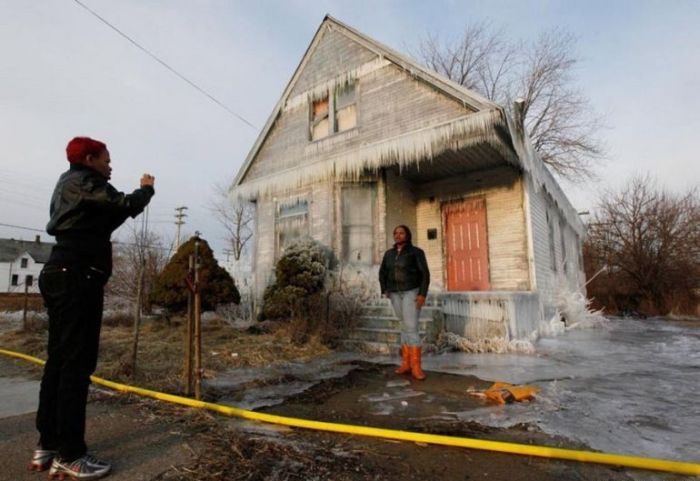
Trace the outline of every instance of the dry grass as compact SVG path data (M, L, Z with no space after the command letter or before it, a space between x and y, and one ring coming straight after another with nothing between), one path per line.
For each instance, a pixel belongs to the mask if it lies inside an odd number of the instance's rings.
M160 320L149 320L143 323L140 331L136 375L130 362L133 343L133 327L124 325L103 325L101 338L100 355L96 375L109 379L148 388L176 393L182 392L185 360L185 327L182 319L173 319L170 325ZM202 326L202 362L205 378L210 378L227 369L239 367L259 367L287 361L309 359L328 352L328 348L323 346L315 336L302 345L295 344L281 331L271 334L254 334L234 329L224 321L212 320ZM0 334L0 346L42 358L46 356L47 330L38 328L26 331L14 330Z

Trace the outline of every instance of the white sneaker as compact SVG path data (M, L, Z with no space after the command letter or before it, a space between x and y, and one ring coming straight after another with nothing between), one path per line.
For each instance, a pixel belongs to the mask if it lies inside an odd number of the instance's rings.
M55 450L49 450L38 448L34 450L33 455L28 467L29 470L38 472L47 470L51 466L53 459L57 456L58 452Z
M111 469L111 464L99 460L90 454L85 455L71 462L64 462L58 456L54 458L48 475L49 480L53 480L57 479L61 481L68 477L75 480L94 480L106 476Z

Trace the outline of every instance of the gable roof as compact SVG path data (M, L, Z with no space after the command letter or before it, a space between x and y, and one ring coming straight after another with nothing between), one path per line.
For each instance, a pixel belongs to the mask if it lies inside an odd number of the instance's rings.
M45 242L29 241L10 239L0 239L0 262L13 262L22 254L27 253L33 258L35 262L43 264L47 262L54 244Z
M505 159L531 175L536 190L543 189L551 195L560 210L577 233L582 235L585 229L581 220L554 177L541 160L525 130L522 117L515 119L508 114L503 107L403 55L330 16L326 15L290 80L247 156L230 188L239 195L247 189L239 187L280 115L289 101L298 101L292 94L307 64L313 55L327 30L337 31L377 55L380 63L390 63L444 95L457 101L473 112L461 117L423 129L409 132L373 145L364 145L355 152L342 158L330 157L325 165L315 164L294 168L294 172L278 172L289 183L294 175L299 179L314 174L324 177L350 172L359 178L361 167L367 167L367 158L378 158L383 161L390 157L401 166L413 163L422 158L431 158L449 145L453 148L461 148L477 142L489 142ZM326 82L311 90L312 97L327 89L330 83ZM377 167L382 162L372 164Z
M352 28L329 15L326 15L293 75L246 158L244 163L232 183L232 188L240 185L267 137L290 97L306 65L318 46L326 30L333 30L337 31L378 55L379 58L394 64L414 77L430 85L437 90L477 112L486 111L497 111L499 116L506 114L499 105L447 78L422 66L413 60L401 54Z

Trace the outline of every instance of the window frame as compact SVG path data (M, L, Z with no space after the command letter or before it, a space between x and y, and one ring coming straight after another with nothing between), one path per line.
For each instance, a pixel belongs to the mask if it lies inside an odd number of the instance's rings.
M345 183L340 185L340 250L342 262L347 264L362 265L373 265L375 262L376 239L374 234L376 225L376 215L377 185L375 182L360 182L358 183ZM345 192L352 189L367 189L369 196L369 214L368 216L369 224L346 224L346 220L344 215L346 198ZM369 258L359 260L351 258L350 253L346 244L346 233L351 233L353 228L366 228L369 227L369 234L370 244L368 248L369 254Z
M306 232L298 238L310 235L311 223L310 214L310 202L308 198L304 197L300 197L296 199L289 199L278 201L275 207L275 259L279 259L283 253L281 236L283 232L279 229L283 222L298 218L304 219L306 223ZM298 212L294 212L293 209L303 204L306 207ZM290 209L291 213L283 213L284 208Z
M308 140L311 142L318 142L338 134L350 131L358 127L359 115L358 101L359 97L359 81L354 79L325 90L322 96L318 98L311 98L309 104ZM338 121L338 113L354 106L355 120L353 125L342 130L339 130ZM342 105L342 108L338 109L338 102L340 94L350 86L353 88L352 101ZM315 106L325 100L328 104L328 109L326 115L322 118L316 119ZM322 136L314 137L314 133L316 126L327 119L328 121L328 131Z

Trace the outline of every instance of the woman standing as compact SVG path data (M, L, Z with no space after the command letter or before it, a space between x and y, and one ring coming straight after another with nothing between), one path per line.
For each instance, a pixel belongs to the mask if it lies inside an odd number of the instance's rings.
M395 373L400 374L411 372L415 379L422 380L426 377L421 368L421 342L419 336L418 322L420 311L424 304L430 280L430 276L424 252L412 244L412 237L410 229L404 225L398 225L393 232L394 246L385 252L379 272L379 278L382 294L390 299L395 312L401 323L401 351L402 363Z

